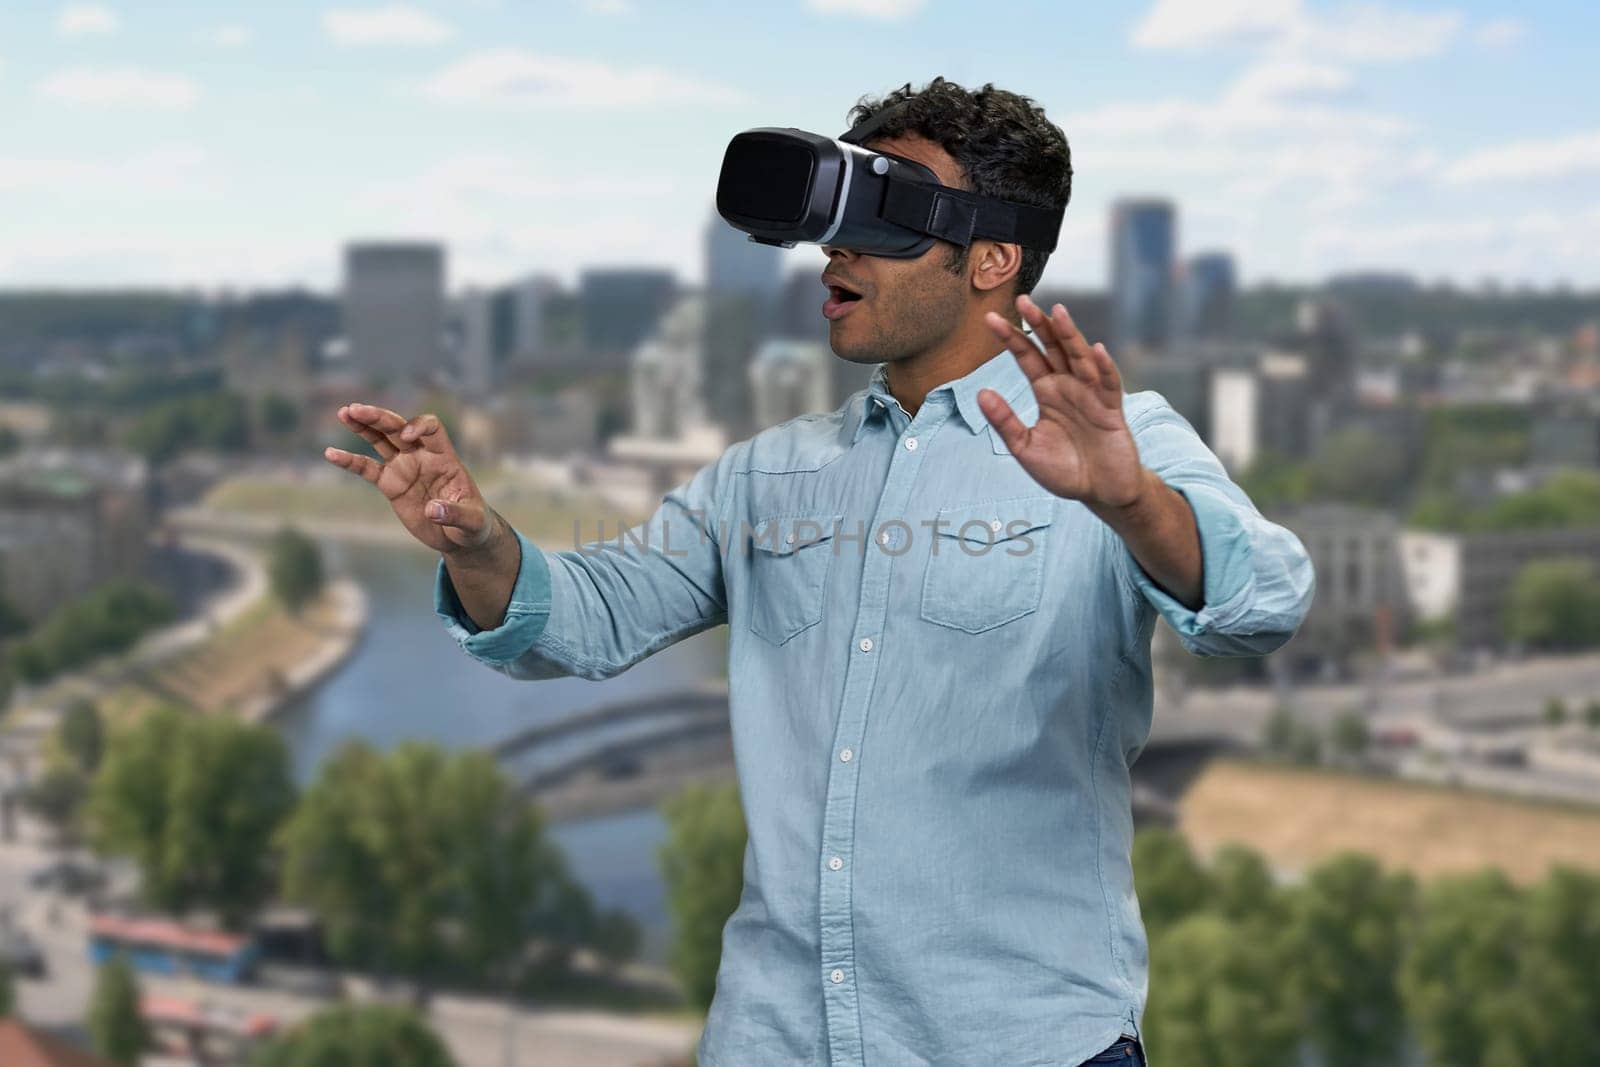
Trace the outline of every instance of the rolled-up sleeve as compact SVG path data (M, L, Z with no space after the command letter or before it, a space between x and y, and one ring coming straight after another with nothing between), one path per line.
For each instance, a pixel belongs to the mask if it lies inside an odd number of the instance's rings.
M442 558L437 565L434 587L435 612L466 653L491 668L523 681L572 676L596 680L614 676L665 646L726 621L727 609L719 531L731 488L732 448L666 494L651 518L611 538L560 551L543 549L516 532L523 558L503 621L493 630L480 630L463 610Z
M1298 631L1315 595L1315 573L1309 553L1294 532L1265 518L1186 419L1157 393L1130 425L1143 464L1186 499L1195 517L1202 554L1203 602L1196 610L1185 606L1149 576L1120 537L1116 556L1128 594L1143 598L1166 620L1187 650L1198 656L1259 656L1281 647Z

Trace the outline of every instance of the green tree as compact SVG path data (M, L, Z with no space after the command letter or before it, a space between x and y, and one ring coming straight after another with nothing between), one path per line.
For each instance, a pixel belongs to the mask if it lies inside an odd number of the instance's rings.
M139 985L132 969L124 957L119 954L101 966L98 970L89 1010L88 1025L95 1051L112 1062L127 1067L137 1067L142 1053L149 1047L150 1037L141 1013Z
M89 805L97 843L103 852L130 856L140 868L142 890L149 903L171 912L210 906L234 927L246 920L274 887L273 836L295 804L286 746L275 731L221 716L192 716L168 707L149 713L117 736L94 783Z
M1506 1008L1518 997L1519 954L1525 930L1519 894L1502 872L1487 869L1476 874L1448 876L1435 881L1425 891L1415 937L1401 964L1400 988L1407 1015L1428 1062L1459 1067L1497 1067L1503 1063L1522 1063L1523 1059L1491 1060L1489 1049L1508 1038Z
M1219 848L1211 859L1207 870L1211 893L1210 908L1225 918L1237 923L1256 926L1276 934L1284 914L1284 899L1275 882L1270 869L1260 853L1241 843L1229 843Z
M1180 1062L1186 1067L1278 1067L1295 1062L1298 1039L1292 994L1283 978L1284 960L1272 943L1215 913L1192 914L1151 937L1149 982L1150 996L1144 1019L1145 1038L1152 1060Z
M569 948L593 932L584 925L592 914L586 894L572 881L562 854L547 837L536 805L515 793L490 754L479 752L450 753L434 744L406 743L383 755L353 742L328 759L282 832L285 895L313 910L324 927L331 952L343 963L370 966L429 982L452 976L510 982L512 969L538 938Z
M1339 755L1348 759L1355 759L1365 755L1369 742L1369 730L1366 717L1356 710L1348 709L1338 714L1332 725L1330 740L1333 748Z
M710 1007L720 961L722 930L738 905L743 889L743 868L747 831L736 783L693 783L662 803L662 810L668 825L668 840L657 850L673 922L673 940L670 952L671 963L690 1003L704 1011Z
M1553 726L1563 725L1568 720L1568 712L1564 701L1560 697L1552 696L1546 699L1543 710L1543 720L1546 725Z
M61 751L71 758L78 770L91 777L98 768L103 752L103 723L98 709L92 700L81 698L70 703L58 725L56 737Z
M1208 874L1197 860L1188 842L1180 833L1164 827L1150 827L1139 830L1135 835L1131 853L1141 917L1150 934L1210 906L1215 891Z
M299 427L300 411L293 401L278 393L271 393L262 398L259 407L260 423L270 436L279 438L286 437Z
M1366 427L1352 427L1334 432L1323 442L1310 462L1307 474L1309 496L1314 499L1328 499L1375 507L1397 505L1410 488L1405 449L1395 448L1391 440Z
M80 771L64 763L56 762L49 765L23 796L23 803L30 811L46 823L58 840L71 842L77 839L79 817L89 790L89 784Z
M1485 1055L1485 1064L1518 1063L1590 1063L1600 1045L1600 876L1568 867L1556 865L1542 882L1532 887L1524 898L1524 935L1521 943L1519 976L1514 993L1506 999L1492 1059Z
M1416 887L1409 875L1386 875L1371 857L1347 852L1320 863L1290 897L1290 918L1284 936L1286 953L1296 964L1288 973L1302 1016L1301 1032L1321 1051L1326 1067L1365 1067L1369 1064L1401 1062L1406 1020L1398 984L1400 964L1415 916Z
M8 965L4 961L0 961L0 1019L10 1016L15 1008L15 997L14 988Z
M1513 583L1506 605L1504 619L1507 635L1533 648L1567 650L1592 648L1600 644L1600 579L1596 575L1593 562L1585 559L1556 557L1531 561L1522 567Z
M1591 728L1600 729L1600 699L1591 699L1586 703L1584 711L1584 718L1587 725Z
M642 932L637 922L626 912L616 907L601 912L597 917L594 938L595 949L610 966L617 967L637 957L642 937Z
M391 1005L374 1004L357 1006L347 1005L323 1010L263 1047L251 1061L251 1067L453 1067L454 1061L441 1040L415 1012Z
M298 613L322 588L324 581L324 571L320 549L315 541L292 527L284 527L274 536L269 555L269 576L273 593L291 613Z

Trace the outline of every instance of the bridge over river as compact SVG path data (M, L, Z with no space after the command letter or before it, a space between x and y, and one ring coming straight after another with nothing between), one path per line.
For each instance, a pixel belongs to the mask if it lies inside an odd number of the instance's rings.
M506 736L493 750L524 792L536 798L552 821L582 818L652 806L692 781L732 781L735 776L726 682L718 681L611 703ZM1241 745L1239 737L1178 715L1164 715L1158 705L1152 735L1133 769L1135 818L1140 822L1171 823L1178 797L1214 753Z

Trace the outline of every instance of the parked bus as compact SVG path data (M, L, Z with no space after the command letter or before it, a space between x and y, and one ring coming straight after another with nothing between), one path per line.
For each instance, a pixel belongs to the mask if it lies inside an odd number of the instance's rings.
M248 979L259 956L259 947L254 938L211 929L188 926L172 920L159 918L136 918L113 915L97 915L90 918L89 939L89 957L97 966L121 953L135 969L145 973L169 976L187 976L224 984L238 984Z

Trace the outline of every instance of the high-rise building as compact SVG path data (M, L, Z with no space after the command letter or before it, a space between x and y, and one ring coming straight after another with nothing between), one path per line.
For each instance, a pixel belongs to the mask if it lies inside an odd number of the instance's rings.
M513 340L511 358L518 363L538 363L550 341L548 327L548 306L551 298L560 292L558 279L548 275L534 274L513 283L509 288L514 320L511 329Z
M670 270L642 268L607 268L584 270L580 276L578 302L581 341L586 361L596 369L626 368L631 353L654 329L678 292L676 278Z
M445 279L444 250L439 244L406 242L361 242L346 246L343 314L349 368L361 375L411 378L431 375L441 363L445 321L444 293Z
M708 222L705 234L706 268L706 291L718 294L748 293L767 299L774 298L783 287L782 272L786 252L775 247L751 241L748 235L734 228L718 214L713 212Z
M1171 335L1174 315L1174 262L1176 243L1175 209L1170 200L1135 198L1119 200L1112 205L1111 238L1112 341L1108 347L1124 351L1135 345L1147 350L1165 347Z
M1236 289L1235 265L1231 255L1224 252L1212 252L1192 256L1184 263L1178 288L1179 302L1179 333L1183 338L1206 340L1222 340L1232 335L1234 327L1234 309Z

